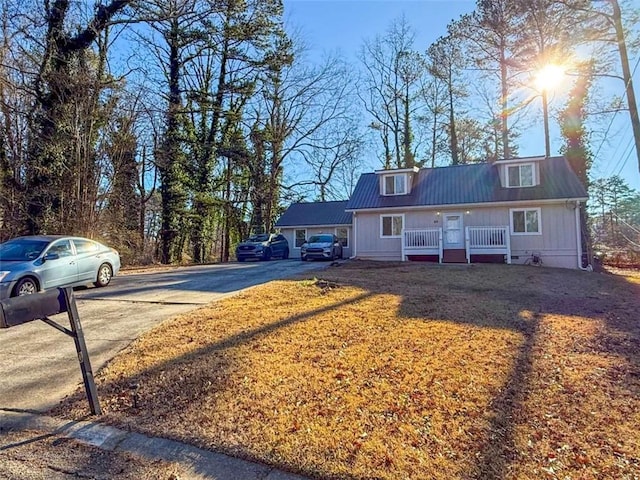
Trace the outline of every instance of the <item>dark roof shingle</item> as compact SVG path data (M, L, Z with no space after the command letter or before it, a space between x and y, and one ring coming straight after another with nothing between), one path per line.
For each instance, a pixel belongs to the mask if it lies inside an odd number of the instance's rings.
M411 193L407 195L391 196L381 196L379 190L379 178L375 173L365 174L360 177L353 194L345 207L350 210L377 208L387 208L411 206L433 206L517 201L586 198L588 194L564 157L552 157L540 161L540 184L534 187L518 188L505 188L501 186L499 176L499 165L486 163L422 169L417 173Z
M290 205L289 207L278 220L274 226L278 227L309 226L352 225L352 214L344 211L348 201L333 201L331 202L295 203Z

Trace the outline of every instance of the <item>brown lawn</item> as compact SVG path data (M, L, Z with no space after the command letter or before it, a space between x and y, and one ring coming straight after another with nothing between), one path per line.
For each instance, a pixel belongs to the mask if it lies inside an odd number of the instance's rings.
M321 278L273 282L165 323L136 341L97 376L104 422L150 434L182 440L202 447L259 461L316 478L391 479L640 479L640 275L591 273L542 268L499 265L447 266L412 263L354 262L315 273ZM83 417L88 409L81 391L56 411Z

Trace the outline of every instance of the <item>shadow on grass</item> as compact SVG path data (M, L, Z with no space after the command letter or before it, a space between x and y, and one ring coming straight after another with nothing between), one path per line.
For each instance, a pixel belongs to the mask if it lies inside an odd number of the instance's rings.
M195 364L198 358L213 355L256 340L320 314L359 302L376 295L389 294L401 297L402 301L398 315L413 320L436 318L460 324L514 331L523 337L514 358L513 364L502 389L489 405L490 410L488 432L479 445L475 464L466 477L499 480L507 477L516 454L516 417L526 401L534 365L534 350L540 340L539 329L543 317L548 314L579 316L604 322L608 331L617 332L627 340L615 342L606 335L599 348L607 353L620 356L632 365L631 370L637 372L640 364L640 351L630 347L640 342L639 327L636 320L640 287L621 278L607 275L528 267L486 266L453 269L435 266L392 264L354 265L322 272L323 278L359 288L367 292L353 298L299 314L233 335L165 363L159 364L141 374L148 378L157 378L158 386L141 385L139 390L127 390L130 384L138 382L138 377L121 378L111 384L100 385L99 389L121 390L132 397L129 414L134 422L137 408L152 408L158 421L183 409L193 409L216 390L225 390L225 372L231 369L234 361L241 362L230 355L220 356L215 372L188 371L179 366ZM184 387L172 405L164 405L154 399L143 399L146 387L156 388L167 382L180 382ZM188 440L199 446L212 448L198 440L194 425L193 437ZM434 310L448 313L447 317L430 315ZM490 315L496 306L504 310L498 315ZM457 309L446 310L447 304L456 304ZM398 271L393 278L387 276L394 268ZM140 396L140 405L136 405L136 395ZM211 378L215 379L213 385L206 385ZM365 277L368 270L373 275Z
M114 392L120 392L120 399L125 397L128 404L123 410L121 406L118 410L133 419L128 428L153 436L158 432L147 430L141 424L135 422L137 413L143 410L153 410L153 416L160 420L164 417L199 408L200 402L219 391L224 391L226 387L225 373L233 368L234 359L232 355L216 356L220 360L215 371L203 372L196 367L198 359L211 356L239 346L249 344L273 333L327 312L360 302L370 297L372 293L362 293L352 298L319 308L314 309L254 328L234 334L184 355L156 364L151 368L134 375L106 383L98 383L98 392L109 392L111 397ZM83 391L77 391L49 413L65 417L69 415L68 404L73 403L76 407L87 408ZM179 383L182 387L171 403L167 404L147 393L158 390L164 384L174 383ZM211 445L206 443L194 433L192 437L186 438L165 433L164 437L175 440L188 442L201 448L212 449ZM222 449L218 450L250 461L261 462L260 458L255 458L245 451L230 451ZM97 418L86 415L78 418L82 420L93 420ZM290 467L276 464L275 467L285 470ZM234 361L241 362L242 358Z
M403 297L399 315L418 321L431 318L483 328L506 329L520 334L522 339L503 387L490 404L488 432L478 442L476 459L465 477L498 480L512 476L511 468L518 459L516 440L517 417L525 405L532 385L531 376L539 349L545 349L539 328L547 315L594 320L603 326L595 337L590 338L587 348L589 353L617 359L621 368L606 373L608 381L615 385L620 395L640 396L640 325L637 313L640 309L640 286L620 276L559 269L496 265L444 266L394 263L382 266L363 262L350 268L373 273L373 276L350 274L348 283L376 294L394 294ZM393 267L404 276L399 282L379 280L382 272ZM503 309L503 314L493 315L493 308Z
M545 315L557 315L569 317L582 317L603 322L605 326L604 332L592 339L591 347L600 354L618 357L629 368L622 368L627 374L612 379L622 391L627 391L636 398L639 394L640 360L640 326L637 313L640 309L640 286L620 277L608 274L593 274L555 269L532 270L521 267L522 281L520 285L506 284L497 276L491 284L468 283L468 278L454 278L451 283L442 282L439 286L443 297L471 293L509 307L520 314L527 313L526 321L513 316L510 326L490 318L477 318L472 320L467 316L445 319L457 323L469 323L475 326L494 328L509 328L523 336L523 340L517 352L512 368L501 392L490 404L491 418L488 433L481 445L475 469L469 473L469 477L490 480L500 480L509 477L509 468L517 460L516 429L517 424L514 419L524 406L531 383L531 375L535 360L534 351L540 342L540 326ZM415 305L404 302L402 314L409 316L415 314ZM470 304L468 309L472 310L479 305Z

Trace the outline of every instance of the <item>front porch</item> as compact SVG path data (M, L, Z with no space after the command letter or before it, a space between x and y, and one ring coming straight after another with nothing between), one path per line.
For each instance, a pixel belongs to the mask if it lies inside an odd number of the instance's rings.
M506 259L506 263L511 264L511 251L509 226L497 226L493 227L465 227L464 249L448 249L443 243L443 228L413 229L402 229L402 260L407 261L409 257L418 258L434 258L440 263L471 263L472 255L493 256L502 256Z

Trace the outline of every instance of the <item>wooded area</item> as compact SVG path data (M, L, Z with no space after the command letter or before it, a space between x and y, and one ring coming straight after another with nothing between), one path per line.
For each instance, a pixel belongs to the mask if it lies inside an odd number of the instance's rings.
M99 239L121 251L124 263L229 261L233 245L251 232L270 232L278 216L291 201L347 199L361 172L376 167L436 166L488 161L517 156L522 132L540 124L540 143L551 156L550 127L558 124L565 143L561 150L586 185L590 180L590 165L610 133L605 127L613 112L628 110L638 148L640 131L634 93L628 52L639 49L636 10L615 0L478 0L474 12L450 23L447 34L431 45L416 45L414 28L404 17L392 21L387 31L363 40L356 64L336 55L310 60L300 38L285 31L282 0L113 0L105 4L62 0L0 0L0 241L22 234L74 234ZM624 183L615 169L611 177L597 180L591 188L594 240L640 250L640 199L633 189L621 196ZM573 85L563 105L552 105L550 87L533 82L538 71L551 64L560 65ZM616 94L605 96L602 83L617 80Z

